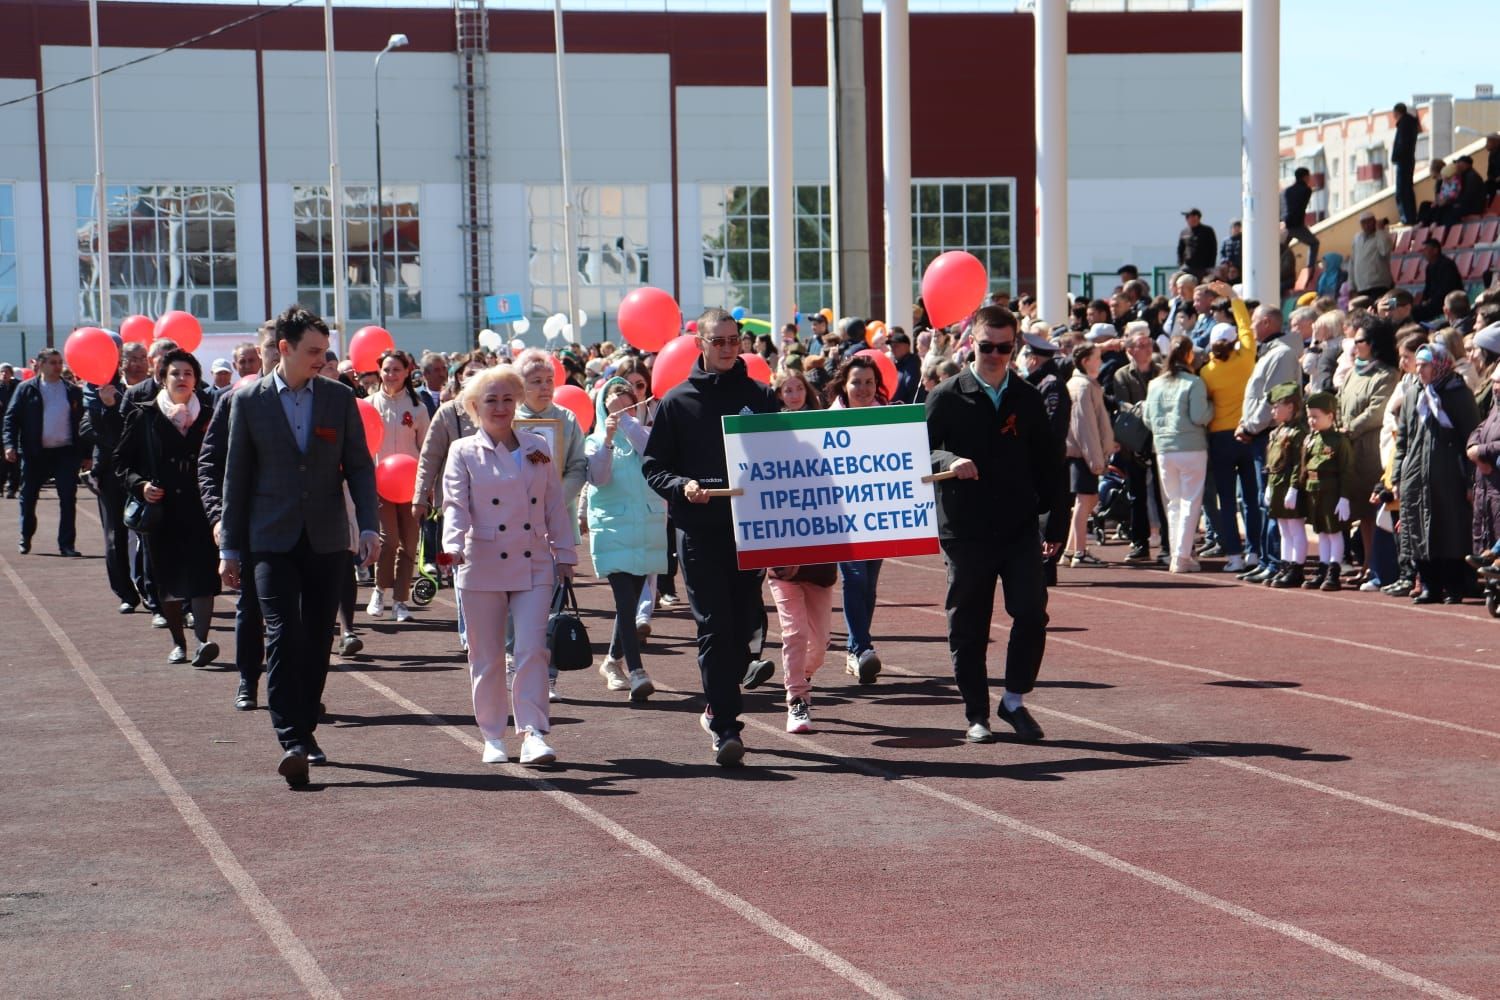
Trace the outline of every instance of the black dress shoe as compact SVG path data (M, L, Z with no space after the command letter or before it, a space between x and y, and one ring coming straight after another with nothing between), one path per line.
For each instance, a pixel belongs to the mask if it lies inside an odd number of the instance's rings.
M1043 731L1023 704L1013 711L1006 709L1002 701L997 707L996 716L1011 726L1016 732L1017 738L1023 742L1038 742L1044 738Z
M327 758L326 754L312 737L308 737L304 744L308 763L313 766L321 766L327 764Z
M309 783L308 758L304 750L299 747L294 747L285 752L278 766L278 773L284 777L290 787L295 788L305 787Z
M746 689L754 689L769 680L774 673L775 667L774 662L767 660L751 660L741 686Z
M70 546L60 546L59 551L60 555L67 557L77 557L81 555L79 551Z
M235 709L239 711L250 711L257 708L257 688L259 684L255 681L243 679L239 681L236 698L234 704Z
M1440 595L1428 589L1424 589L1411 598L1412 603L1418 605L1436 604L1442 601Z
M1463 596L1456 594L1447 594L1442 599L1442 603L1446 605L1461 605L1463 602Z

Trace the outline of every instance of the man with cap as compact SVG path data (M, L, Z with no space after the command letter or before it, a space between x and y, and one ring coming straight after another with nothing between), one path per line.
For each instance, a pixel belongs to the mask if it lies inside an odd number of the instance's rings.
M824 338L829 334L829 319L823 312L815 312L808 317L811 331L808 347L810 354L819 355L824 352Z
M1373 212L1366 210L1359 217L1360 231L1354 236L1350 276L1353 294L1377 298L1392 285L1391 262L1393 244L1386 224L1378 224Z
M1109 386L1115 371L1127 362L1123 349L1122 331L1130 323L1136 321L1123 318L1115 323L1094 323L1085 335L1086 341L1099 347L1101 354L1101 366L1098 378L1102 385Z
M229 360L225 358L218 358L213 361L210 367L212 382L210 390L215 396L231 385L234 380L234 370Z
M889 351L897 372L897 383L891 395L891 403L914 403L917 391L921 383L921 362L913 352L909 335L899 327L893 327L888 340Z
M1207 489L1215 491L1217 518L1215 535L1220 553L1228 557L1224 571L1240 573L1247 568L1239 531L1236 486L1248 497L1256 491L1255 463L1251 448L1235 438L1242 413L1247 384L1256 361L1256 336L1247 307L1224 282L1214 282L1209 285L1216 296L1228 299L1234 322L1216 322L1208 338L1209 359L1200 371L1213 411L1208 429L1209 463L1211 474ZM1258 505L1247 504L1247 530L1258 555L1260 530ZM1181 559L1190 553L1175 553Z
M1064 369L1059 359L1060 345L1037 333L1027 333L1022 336L1024 347L1021 359L1026 373L1025 380L1039 391L1056 448L1056 476L1053 486L1055 498L1050 511L1039 518L1044 540L1057 542L1056 550L1044 555L1045 582L1048 587L1057 584L1057 567L1069 527L1070 501L1065 457L1067 432L1070 424L1072 403L1066 385L1070 372Z
M1412 312L1412 318L1419 322L1427 323L1441 315L1444 299L1450 292L1464 289L1463 280L1456 264L1451 258L1443 254L1441 242L1429 236L1422 245L1422 254L1427 263L1426 276L1420 300Z
M1197 208L1192 208L1182 213L1188 225L1180 232L1177 248L1177 261L1180 268L1200 279L1210 273L1214 267L1218 242L1214 230L1202 222L1202 212Z
M1319 257L1319 241L1307 226L1306 217L1310 200L1314 190L1310 182L1311 172L1307 167L1299 167L1295 170L1293 183L1283 192L1284 213L1283 218L1288 239L1296 239L1308 249L1307 266L1310 272L1316 268Z

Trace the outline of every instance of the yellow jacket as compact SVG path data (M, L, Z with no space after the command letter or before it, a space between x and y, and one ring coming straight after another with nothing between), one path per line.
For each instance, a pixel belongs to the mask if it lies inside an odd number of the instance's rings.
M1208 428L1209 432L1232 431L1238 426L1242 412L1245 387L1253 371L1257 355L1257 344L1248 311L1241 299L1233 298L1231 304L1239 334L1239 348L1223 361L1211 357L1198 374L1204 383L1213 408L1213 415Z

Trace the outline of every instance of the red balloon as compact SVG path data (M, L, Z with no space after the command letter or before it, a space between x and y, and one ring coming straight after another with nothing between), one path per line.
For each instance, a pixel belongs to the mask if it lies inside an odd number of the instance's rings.
M349 343L347 355L354 365L356 373L378 372L380 356L385 352L394 348L394 341L390 333L381 327L371 325L362 328L354 334Z
M364 399L357 399L356 403L364 428L367 446L372 457L377 454L383 441L384 431L384 425L382 417L373 405Z
M772 375L768 362L760 355L752 352L740 356L745 364L747 372L752 379L770 386Z
M922 297L929 321L935 328L947 327L962 321L982 304L988 289L988 277L983 264L967 251L955 250L942 253L930 263L922 278Z
M148 345L153 338L155 323L144 315L133 315L128 317L121 323L120 334L124 341Z
M231 391L237 391L250 385L256 381L259 377L258 373L253 373L240 377L233 385Z
M575 416L582 431L586 434L591 430L595 419L594 403L585 391L573 385L563 385L557 389L554 395L554 403L571 411Z
M35 376L35 372L29 368L20 368L18 374L18 376L22 381L30 379Z
M856 352L855 357L866 356L873 358L880 373L883 384L882 386L885 396L889 399L894 396L898 378L898 374L893 361L884 351L869 348Z
M566 382L567 376L567 372L565 367L559 358L555 355L548 355L552 365L554 376L554 387L562 387Z
M104 330L94 327L85 327L74 331L68 338L64 347L64 358L69 368L81 379L95 385L103 385L112 381L119 369L119 350L113 338Z
M652 369L652 391L655 398L660 399L672 388L686 379L691 372L700 355L696 337L683 335L668 343L656 356Z
M376 465L376 479L377 491L380 497L392 503L401 504L410 504L415 493L417 470L417 459L408 455L401 454L388 456Z
M625 340L642 351L650 353L659 351L679 335L682 329L681 311L674 299L665 291L652 287L644 287L631 292L622 300L617 313L617 324Z
M201 325L198 319L190 313L179 310L173 310L162 315L156 322L154 328L154 338L171 340L184 350L189 352L196 351L201 344L203 335Z

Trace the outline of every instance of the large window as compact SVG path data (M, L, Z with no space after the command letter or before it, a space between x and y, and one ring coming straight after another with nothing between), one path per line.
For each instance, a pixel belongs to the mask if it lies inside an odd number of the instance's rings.
M111 316L120 317L134 313L156 316L170 310L185 310L206 321L238 321L237 269L233 186L112 185L106 188L106 219L110 264ZM79 316L96 321L99 316L98 229L93 185L81 185L76 188L79 264Z
M14 186L0 183L0 323L18 323L18 290L15 230Z
M700 189L704 304L728 308L744 306L752 315L767 316L770 312L770 270L769 189L764 186L705 186ZM795 221L795 301L802 312L812 312L832 303L831 210L829 186L797 186L794 191Z
M949 250L965 250L977 257L986 267L993 288L1015 290L1013 208L1013 179L965 180L923 180L913 182L912 205L914 288L919 295L920 279L928 264L940 254Z
M386 320L421 318L421 271L419 190L418 186L386 185L381 199L376 198L374 186L344 186L343 207L346 242L348 308L350 321L376 320L377 267L383 275ZM332 208L327 186L308 185L293 188L298 301L325 316L335 316Z
M529 312L536 317L567 312L568 268L574 268L578 307L589 315L590 330L597 330L613 316L622 299L633 290L650 283L648 243L647 186L574 185L576 243L571 253L566 246L562 185L532 185L527 188L529 231Z

